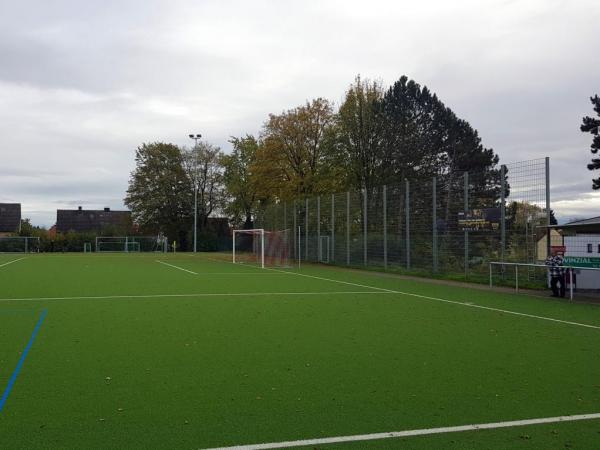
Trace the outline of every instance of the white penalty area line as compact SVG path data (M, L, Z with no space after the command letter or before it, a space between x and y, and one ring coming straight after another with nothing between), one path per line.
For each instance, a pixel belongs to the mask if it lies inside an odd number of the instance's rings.
M179 270L184 271L191 274L198 275L198 273L181 267L171 264L158 260L154 260L157 262L166 266L168 266Z
M316 296L337 295L368 294L386 294L385 292L369 291L320 291L318 292L255 292L233 293L201 293L179 294L160 294L138 295L120 295L98 296L79 296L57 297L40 297L18 298L0 298L0 302L37 301L64 300L85 300L138 299L173 298L215 297L236 297L285 296Z
M573 415L541 418L478 424L422 429L355 435L300 440L258 444L242 445L212 448L204 450L260 450L299 447L316 445L377 440L428 435L469 431L515 427L533 425L553 423L578 421L600 419L600 413L591 414Z
M4 267L16 262L20 261L24 259L26 259L26 257L22 257L20 258L6 262L7 263L0 264L0 268Z

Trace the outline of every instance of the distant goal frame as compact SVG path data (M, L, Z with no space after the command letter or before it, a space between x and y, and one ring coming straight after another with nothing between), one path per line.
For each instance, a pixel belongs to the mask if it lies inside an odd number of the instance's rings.
M9 242L11 241L17 243L22 241L22 250L6 251L2 250L2 245L0 245L0 254L17 254L40 253L40 248L41 242L39 236L0 236L0 244L3 242ZM38 244L33 246L32 243ZM15 246L16 249L19 246Z
M260 235L261 241L260 245L261 251L260 264L261 268L265 269L265 230L261 228L262 229L234 229L232 236L232 263L236 265L236 233L241 234L256 233Z

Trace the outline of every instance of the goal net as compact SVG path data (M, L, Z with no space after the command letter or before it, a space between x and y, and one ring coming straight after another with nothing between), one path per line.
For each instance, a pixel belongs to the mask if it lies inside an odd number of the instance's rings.
M40 251L40 237L28 237L18 236L16 237L0 237L0 253L36 253Z
M291 242L289 236L291 230L269 231L262 229L254 229L250 230L233 230L233 263L253 264L261 267L270 266L286 267L289 266L289 255Z

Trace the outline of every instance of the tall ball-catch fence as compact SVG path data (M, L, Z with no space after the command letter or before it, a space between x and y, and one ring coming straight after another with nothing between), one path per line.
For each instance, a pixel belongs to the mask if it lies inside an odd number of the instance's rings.
M495 170L483 172L454 171L424 178L407 179L395 184L377 186L362 190L326 194L268 205L257 216L257 226L266 230L293 229L290 253L296 260L354 267L370 267L398 272L460 279L487 280L489 261L509 261L535 263L544 259L547 246L546 233L550 218L548 182L549 178L549 158L504 164Z

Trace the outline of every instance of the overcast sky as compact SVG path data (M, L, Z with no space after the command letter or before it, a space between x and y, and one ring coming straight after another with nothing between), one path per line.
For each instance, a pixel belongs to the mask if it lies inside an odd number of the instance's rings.
M404 74L435 91L443 102L479 131L485 146L494 148L504 163L551 156L552 205L560 218L600 216L600 193L591 191L591 179L598 175L587 170L591 137L578 131L582 117L593 113L589 97L600 92L600 0L358 1L171 1L0 1L0 202L22 202L24 217L30 217L34 224L50 226L55 223L57 207L122 208L128 177L134 165L134 150L140 143L159 140L189 146L188 133L197 132L229 152L228 136L258 132L269 113L278 113L319 95L339 103L356 74L390 85Z

